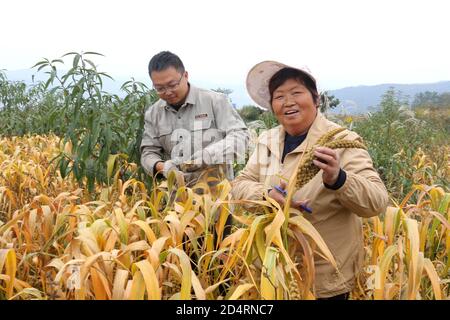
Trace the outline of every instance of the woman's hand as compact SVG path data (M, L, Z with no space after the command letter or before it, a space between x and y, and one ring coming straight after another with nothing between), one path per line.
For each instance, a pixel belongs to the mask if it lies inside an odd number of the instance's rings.
M285 195L278 191L278 190L274 188L270 190L270 191L268 194L271 198L278 202L281 206L282 207L284 207L285 203ZM282 181L279 186L284 191L287 186L287 184L286 183Z
M286 204L285 195L279 191L275 188L272 189L271 189L268 195L273 199L278 202L281 206L282 208ZM308 207L308 204L309 200L300 201L292 200L291 201L291 208L293 208L297 209L301 211L305 211L305 208L307 208L308 212L311 211ZM287 186L286 182L282 181L281 182L279 186L282 190L285 190Z
M317 158L317 160L313 160L314 165L323 170L322 178L324 183L328 185L334 185L338 179L340 168L339 160L339 156L337 152L333 149L325 147L317 147L314 152L314 154Z

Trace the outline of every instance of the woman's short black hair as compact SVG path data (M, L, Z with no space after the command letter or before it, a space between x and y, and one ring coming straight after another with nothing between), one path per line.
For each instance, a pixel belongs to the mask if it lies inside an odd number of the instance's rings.
M184 74L185 70L183 63L179 57L175 54L169 51L162 51L151 58L148 67L148 71L150 75L154 71L161 71L165 70L170 67L173 67L179 72Z
M272 102L273 96L274 91L288 80L291 79L295 80L304 85L312 95L314 101L317 105L319 102L319 96L316 84L314 80L310 76L303 72L297 69L288 67L280 70L273 75L269 82L270 103Z

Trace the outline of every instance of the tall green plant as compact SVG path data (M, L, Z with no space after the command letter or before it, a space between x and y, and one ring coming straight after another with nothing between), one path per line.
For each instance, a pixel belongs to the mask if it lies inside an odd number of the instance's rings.
M9 81L5 73L0 71L0 135L8 136L21 135L32 132L35 133L41 133L39 129L43 129L49 121L40 121L49 113L44 112L37 118L30 116L37 114L40 109L51 105L52 97L45 89L43 83L38 83L28 86L22 81Z
M139 163L139 152L138 147L140 143L145 107L155 101L156 95L148 90L145 85L133 80L125 83L121 88L128 94L122 99L118 96L103 91L103 83L105 78L113 78L104 72L98 71L95 63L91 60L91 56L103 56L95 52L87 52L83 53L69 52L61 58L72 57L71 67L63 76L58 75L57 64L65 64L62 59L51 60L45 59L37 63L34 67L38 67L38 71L44 69L49 76L44 86L52 92L61 94L62 98L61 111L61 121L65 124L64 133L64 143L70 143L71 147L61 154L58 159L60 171L63 177L72 173L80 184L86 183L89 191L93 191L96 182L101 183L108 183L112 174L121 167L115 164L115 160L126 159ZM108 165L114 169L107 170Z
M390 193L396 198L403 198L412 187L415 170L414 161L414 156L419 149L423 150L428 154L433 154L433 149L440 144L448 143L449 137L432 123L417 117L415 113L411 110L401 92L396 92L392 87L383 95L379 111L368 115L366 119L361 119L355 122L354 130L358 132L365 140L367 144L376 168L378 169ZM437 181L437 183L444 183L444 181Z

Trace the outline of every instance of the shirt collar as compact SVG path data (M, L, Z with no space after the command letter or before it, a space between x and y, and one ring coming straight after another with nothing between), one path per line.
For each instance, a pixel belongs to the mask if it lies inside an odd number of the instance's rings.
M306 137L308 133L308 132L305 133L301 135L297 136L293 136L285 132L285 141L288 142L292 142L303 141Z
M197 99L199 89L193 85L189 83L189 89L188 94L183 105L179 108L181 109L184 106L191 105L195 105L195 103ZM166 109L167 110L176 110L172 107L166 101L164 106Z

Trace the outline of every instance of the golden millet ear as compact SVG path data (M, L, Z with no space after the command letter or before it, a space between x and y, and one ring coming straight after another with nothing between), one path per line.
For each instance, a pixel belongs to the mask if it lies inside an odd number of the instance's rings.
M314 156L314 152L315 148L311 148L306 152L300 161L298 167L296 181L296 188L299 189L309 182L320 170L317 166L313 164ZM332 149L347 148L359 148L367 150L367 147L362 143L358 141L354 140L350 140L340 139L332 140L335 135L345 130L346 129L342 127L333 130L321 136L317 141L315 145L320 146L327 147Z
M347 129L343 127L339 127L330 131L322 136L317 140L316 145L321 146L322 146L326 143L332 140L335 135Z
M352 140L339 139L327 143L323 146L333 149L344 148L357 148L366 149L367 151L367 147L362 143L358 141L354 140Z

